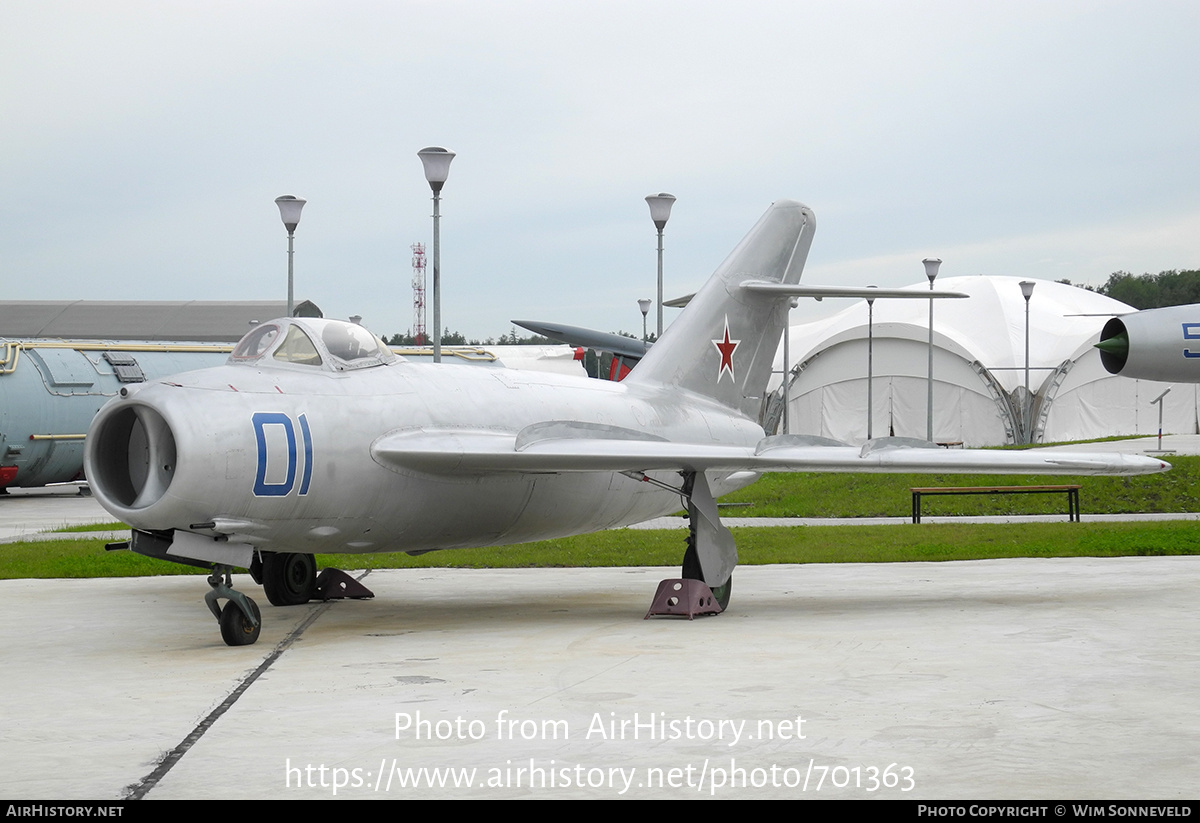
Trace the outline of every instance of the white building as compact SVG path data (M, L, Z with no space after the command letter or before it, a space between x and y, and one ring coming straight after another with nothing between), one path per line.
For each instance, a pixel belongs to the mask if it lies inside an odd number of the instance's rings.
M1030 395L1025 392L1025 302L1016 277L977 276L938 279L937 289L966 292L971 298L937 300L934 311L934 441L976 446L1023 442L1052 442L1157 432L1159 408L1149 403L1173 384L1110 376L1093 347L1108 316L1134 311L1126 304L1080 288L1038 280L1030 302ZM789 432L819 435L858 444L867 436L868 305L861 301L829 317L790 328ZM873 436L925 437L927 424L928 300L877 299L874 303L873 344ZM1164 433L1200 433L1200 386L1176 383L1164 401ZM776 367L784 367L782 349ZM928 289L926 282L911 288Z

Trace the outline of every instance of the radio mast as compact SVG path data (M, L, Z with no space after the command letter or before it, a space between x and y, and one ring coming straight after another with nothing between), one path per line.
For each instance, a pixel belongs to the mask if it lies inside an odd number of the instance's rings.
M416 345L424 345L426 341L425 312L426 261L424 244L416 243L411 246L413 254L412 260L413 274L412 286L413 290L413 310L412 337Z

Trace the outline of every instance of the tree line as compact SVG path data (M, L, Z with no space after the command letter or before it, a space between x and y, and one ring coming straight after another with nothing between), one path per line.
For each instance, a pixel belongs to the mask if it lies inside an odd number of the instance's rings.
M502 345L553 345L559 342L539 335L519 336L515 327L510 327L510 333L497 338L469 339L460 332L452 331L447 328L442 332L441 343L446 346L479 346ZM416 340L409 330L405 332L395 334L384 340L390 346L432 346L432 336L427 334L424 340Z
M1169 270L1155 274L1147 273L1136 276L1128 272L1120 271L1111 274L1105 283L1097 287L1072 283L1066 279L1059 281L1068 285L1075 285L1125 303L1139 310L1169 306L1200 303L1200 270Z

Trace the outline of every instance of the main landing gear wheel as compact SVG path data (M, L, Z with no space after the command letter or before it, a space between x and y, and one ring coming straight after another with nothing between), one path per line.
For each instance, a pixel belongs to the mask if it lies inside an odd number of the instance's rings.
M246 616L238 605L232 601L227 602L221 613L219 621L221 634L225 643L230 646L241 646L254 644L258 639L261 628L261 614L255 602L248 597L244 598L253 615L253 621Z
M277 553L263 553L262 583L266 595L270 603L275 606L301 605L310 601L316 590L316 564L313 554Z
M681 578L699 580L706 583L702 572L697 552L690 536L683 560L681 572ZM722 585L710 588L722 611L726 609L731 598L732 582L732 576Z

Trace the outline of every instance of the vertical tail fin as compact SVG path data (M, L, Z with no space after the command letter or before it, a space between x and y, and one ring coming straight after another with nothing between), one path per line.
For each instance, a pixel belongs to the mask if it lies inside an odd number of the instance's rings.
M787 315L786 297L750 292L740 286L747 281L798 284L815 230L815 216L809 208L795 201L776 201L715 272L627 378L626 383L675 387L708 396L757 420Z

